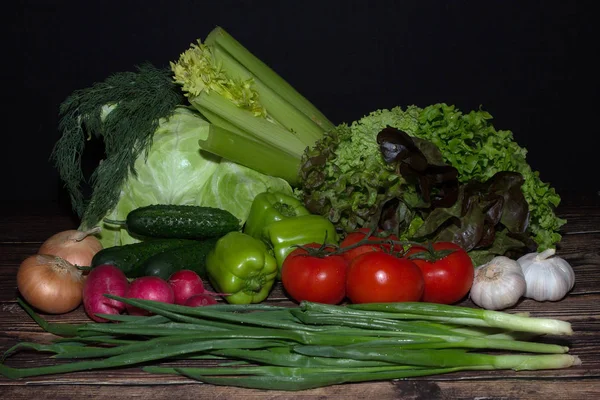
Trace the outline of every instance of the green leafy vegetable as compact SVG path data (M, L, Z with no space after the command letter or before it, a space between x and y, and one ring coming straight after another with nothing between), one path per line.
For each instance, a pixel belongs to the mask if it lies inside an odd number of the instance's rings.
M496 130L490 122L493 117L487 112L480 110L464 114L455 107L444 104L437 104L425 108L419 116L419 128L414 135L432 142L440 149L446 161L458 169L460 182L466 182L471 180L486 181L499 172L506 171L519 172L524 178L522 190L529 205L530 219L529 230L538 244L541 250L551 247L561 240L559 229L566 221L555 216L554 210L560 202L560 198L549 184L541 181L538 172L533 171L526 161L527 151L516 143L510 130Z
M474 181L461 185L457 201L450 207L436 208L426 215L422 225L414 232L413 237L417 239L428 239L436 241L450 241L458 244L463 248L468 251L475 265L480 265L491 260L494 255L507 255L512 251L523 251L535 249L535 244L525 233L529 215L528 205L521 190L523 178L519 173L511 172L499 172L487 181L483 183ZM488 249L484 252L480 251L474 254L473 250Z
M304 155L301 170L301 189L306 206L311 212L326 215L341 229L348 232L360 227L374 227L378 224L382 206L389 200L398 197L393 194L401 191L407 210L406 221L411 221L414 214L413 208L422 204L414 186L409 184L395 172L395 166L384 162L377 141L377 134L388 126L410 133L417 129L417 118L420 111L417 107L410 107L403 113L399 108L395 112L377 111L351 124L341 124L336 129L329 131L310 149Z
M458 188L457 168L443 163L441 154L436 146L427 141L411 137L406 133L396 128L386 127L376 136L384 161L389 164L395 163L397 171L410 183L418 187L419 192L424 201L434 207L449 207L456 203Z
M183 103L184 97L173 82L168 70L156 68L148 64L139 68L137 72L127 72L115 74L105 80L89 88L76 91L63 102L60 108L61 118L59 126L63 136L57 141L51 156L69 192L74 209L81 218L84 226L94 226L106 212L115 206L119 198L121 185L131 173L135 174L134 164L139 156L145 152L152 142L154 133L161 119L169 117L173 112L176 105ZM106 150L106 158L95 170L90 180L95 195L88 204L81 187L87 180L82 170L82 158L84 151L86 138L91 139L92 135L103 140Z
M245 221L254 196L269 189L291 193L291 187L285 180L266 175L202 150L197 142L207 138L214 126L192 108L180 105L185 103L185 98L173 82L169 72L146 65L136 73L120 73L90 88L77 92L64 103L61 124L63 135L56 144L53 156L62 178L67 184L75 209L82 217L81 226L102 226L101 243L106 247L139 242L123 227L104 223L103 219L124 220L129 212L137 208L153 204L173 204L215 207L229 211L241 221ZM93 191L88 203L80 186L85 180L80 163L87 132L103 140L106 155L92 175Z
M303 157L300 193L310 211L327 216L341 229L348 231L364 226L372 228L379 226L410 238L437 233L439 237L456 239L470 230L470 240L464 242L469 249L498 254L527 243L527 236L531 236L540 248L552 246L560 240L559 228L566 222L553 214L560 198L548 184L542 182L525 161L526 151L515 142L510 131L497 131L489 122L491 116L482 110L463 114L453 106L435 104L423 109L413 106L376 111L349 125L343 124L328 132ZM471 184L470 188L455 205L457 182L461 186ZM490 222L501 223L511 234L498 234L501 244L495 242L496 226ZM489 218L496 209L488 209L494 201L488 196L495 196L496 206L502 209L497 221ZM496 175L502 172L514 172L522 178L511 175ZM413 139L400 135L398 131L407 133ZM451 217L455 224L445 224Z
M147 66L134 73L121 73L91 87L74 93L61 107L61 136L52 155L85 228L99 224L102 219L122 220L128 211L149 204L196 204L226 209L244 222L253 196L269 188L290 193L294 186L310 212L327 216L341 230L380 226L405 238L432 236L461 238L473 252L489 253L526 244L531 236L541 250L560 241L559 229L565 222L553 213L560 200L552 187L542 182L526 161L526 151L515 142L511 132L494 129L489 113L479 110L464 114L453 106L438 103L423 109L415 106L376 111L355 122L334 126L320 111L276 73L219 26L202 41L198 40L170 64L170 71ZM102 137L107 155L91 176L93 193L88 203L80 186L86 182L80 167L86 136ZM105 225L102 239L104 246L135 242L125 231ZM523 177L509 185L496 174L511 172Z

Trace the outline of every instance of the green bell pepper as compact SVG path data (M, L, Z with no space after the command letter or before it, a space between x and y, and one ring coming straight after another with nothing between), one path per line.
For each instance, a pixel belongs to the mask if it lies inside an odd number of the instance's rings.
M292 196L283 193L275 192L264 192L257 195L252 202L248 217L244 227L244 233L257 238L262 238L264 229L272 223L289 218L310 214L301 201Z
M277 276L278 270L276 261L264 242L241 232L234 231L227 234L219 239L212 250L207 254L206 265L209 281L218 292L229 294L224 299L230 304L248 304L259 303L267 298Z
M326 218L319 215L304 215L275 221L263 229L263 239L267 241L272 247L279 270L280 272L284 259L295 249L297 245L304 245L310 243L320 243L337 244L338 240L338 235L334 225Z

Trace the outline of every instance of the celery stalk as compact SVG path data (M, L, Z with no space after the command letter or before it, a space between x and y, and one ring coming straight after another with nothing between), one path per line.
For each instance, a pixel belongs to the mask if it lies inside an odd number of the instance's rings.
M273 118L277 122L289 130L296 133L306 146L312 146L323 134L323 129L315 122L286 100L256 77L243 66L238 63L229 53L219 47L214 47L212 52L214 60L218 62L230 75L237 77L244 81L252 78L253 85L259 96L260 103L266 108L269 117Z
M335 127L317 108L267 65L249 51L240 43L230 35L222 27L218 27L209 33L205 41L206 44L219 46L229 53L251 72L261 81L302 112L321 127L325 131L331 130Z
M250 139L260 142L259 140L247 132L230 123L228 120L208 110L209 109L202 108L201 111L202 115L212 124L214 124L221 128L225 129L231 134L235 134Z
M259 172L284 179L292 185L298 184L299 178L299 167L300 159L290 155L265 143L252 138L237 134L220 127L213 123L209 130L209 134L206 140L199 140L200 147L205 150L239 164L255 170Z
M297 185L299 181L299 173L300 156L293 156L260 140L254 136L232 124L226 119L202 107L201 112L211 124L207 138L199 141L200 147L204 150L262 173L284 179L292 185Z
M213 91L209 92L204 91L197 96L189 99L190 103L201 112L205 109L225 119L238 128L243 130L260 140L284 151L293 156L300 157L307 146L291 132L264 119L255 117L250 111L239 108L225 98Z

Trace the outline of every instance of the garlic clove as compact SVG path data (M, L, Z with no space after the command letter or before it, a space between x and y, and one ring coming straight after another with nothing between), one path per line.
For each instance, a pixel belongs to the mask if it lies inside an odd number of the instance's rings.
M504 256L497 256L488 263L478 267L475 271L474 281L471 289L470 296L471 300L477 305L485 309L492 310L501 310L515 305L518 301L526 292L526 281L521 267L516 261Z
M523 271L527 284L527 289L524 297L533 299L537 301L558 301L565 297L568 292L572 289L575 283L575 277L574 270L567 261L555 255L555 249L548 249L540 253L530 253L523 256L517 260Z

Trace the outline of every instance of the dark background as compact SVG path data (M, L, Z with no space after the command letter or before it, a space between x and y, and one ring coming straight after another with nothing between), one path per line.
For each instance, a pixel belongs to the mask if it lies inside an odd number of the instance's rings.
M58 106L71 92L107 78L112 73L131 70L147 61L161 67L178 58L197 38L203 38L218 24L286 79L336 123L353 121L375 109L414 104L422 107L439 102L454 104L464 112L481 106L493 115L496 129L512 130L518 143L529 150L528 160L544 181L550 182L559 193L600 190L596 137L598 129L596 98L598 87L598 33L591 1L316 1L193 1L189 0L119 1L40 1L26 0L8 5L4 12L11 30L4 49L5 78L9 91L4 93L4 141L0 169L4 178L3 200L17 203L54 204L68 208L68 198L55 170L48 160L52 147L58 139Z

